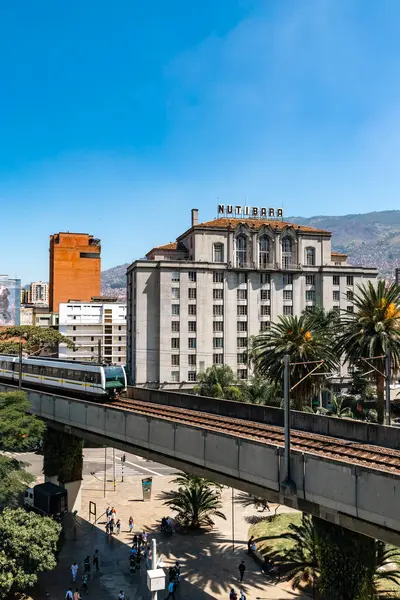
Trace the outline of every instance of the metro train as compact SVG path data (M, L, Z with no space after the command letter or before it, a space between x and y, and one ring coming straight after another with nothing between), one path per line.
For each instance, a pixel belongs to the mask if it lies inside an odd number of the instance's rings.
M79 361L66 360L42 357L22 357L22 385L28 387L35 387L50 393L58 392L67 395L73 393L77 395L98 400L103 400L125 391L127 386L126 372L124 366L110 365ZM18 385L20 376L19 369L19 357L14 355L0 355L0 380Z

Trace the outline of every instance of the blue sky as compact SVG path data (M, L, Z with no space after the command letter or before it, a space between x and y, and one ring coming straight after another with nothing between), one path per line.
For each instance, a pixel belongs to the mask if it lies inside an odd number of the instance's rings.
M264 206L283 206L287 215L341 214L399 208L400 90L399 0L188 0L119 0L113 3L102 0L71 0L67 2L16 0L0 6L0 215L0 271L27 281L48 278L48 235L61 230L89 232L102 239L103 269L136 259L155 245L171 241L189 226L191 207L199 208L201 221L215 217L217 201Z

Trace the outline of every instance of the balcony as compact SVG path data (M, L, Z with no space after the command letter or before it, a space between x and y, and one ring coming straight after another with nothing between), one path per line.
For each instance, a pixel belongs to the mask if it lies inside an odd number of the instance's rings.
M281 265L281 270L284 271L300 271L302 268L300 264L298 263L293 263L286 260L282 260Z
M230 261L227 265L228 269L241 270L255 270L266 271L277 270L278 266L277 263L271 262L260 264L260 265L253 261L247 262L234 263Z

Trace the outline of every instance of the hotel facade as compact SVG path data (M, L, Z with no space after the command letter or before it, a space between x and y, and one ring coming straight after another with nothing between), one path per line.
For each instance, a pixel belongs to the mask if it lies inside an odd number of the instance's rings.
M191 227L174 242L151 249L145 258L133 262L127 269L127 369L133 384L173 389L193 387L199 373L214 365L228 364L240 379L247 380L251 374L246 360L250 338L266 330L281 315L297 315L316 306L338 310L353 310L352 300L357 284L377 279L376 269L350 265L345 254L331 252L331 232L294 224L275 218L252 216L258 213L271 215L272 208L235 216L220 206L218 211L226 213L211 221L199 223L197 208L192 210Z

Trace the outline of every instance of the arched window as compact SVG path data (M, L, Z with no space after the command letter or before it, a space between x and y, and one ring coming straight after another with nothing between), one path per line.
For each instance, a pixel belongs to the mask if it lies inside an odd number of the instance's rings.
M283 268L290 268L290 267L293 263L293 243L291 237L287 237L282 240L282 264Z
M262 236L259 240L259 266L260 268L264 268L268 266L270 262L270 241L268 237L266 236Z
M247 251L247 241L246 237L241 235L236 238L236 266L241 267L245 267L246 265Z
M213 261L219 263L220 263L224 262L224 258L223 253L224 255L223 248L223 244L221 243L215 243L213 249Z
M307 247L305 251L305 255L306 263L307 266L315 266L315 249L311 247Z

